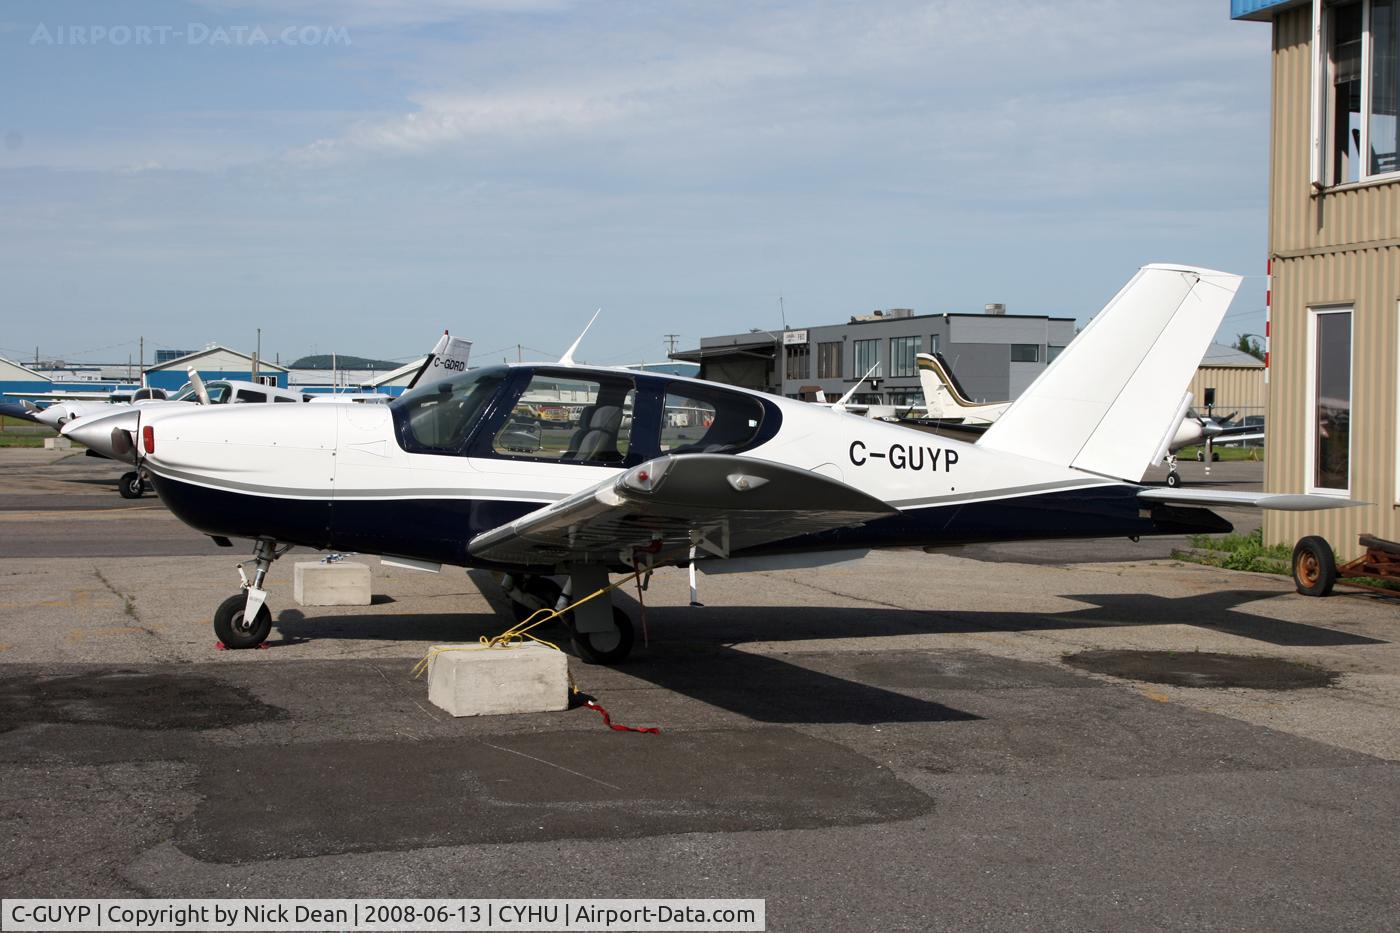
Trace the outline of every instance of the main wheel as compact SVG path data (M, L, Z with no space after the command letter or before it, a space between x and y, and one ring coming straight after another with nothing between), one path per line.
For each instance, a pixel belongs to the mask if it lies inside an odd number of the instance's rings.
M139 471L129 471L120 477L118 487L121 497L128 499L140 498L144 492L144 485Z
M563 589L558 583L547 577L531 577L521 587L526 593L545 607L553 609L557 604ZM523 622L537 611L539 607L518 602L512 600L511 605L512 613L517 623Z
M228 649L241 649L254 648L266 641L271 629L271 619L270 612L266 605L261 606L251 623L244 619L247 595L241 592L221 602L214 616L214 630L221 643Z
M1180 475L1177 471L1173 470L1168 473L1166 480L1167 486L1174 489L1180 487L1182 481Z
M1221 458L1219 452L1213 451L1211 456L1212 462L1219 462Z
M591 632L585 633L574 631L572 638L578 656L587 663L608 665L620 663L629 655L634 643L634 636L632 624L626 613L621 608L614 606L613 611L615 630L606 632Z
M1338 577L1334 554L1328 542L1320 536L1308 536L1301 539L1294 548L1292 560L1293 575L1297 591L1305 595L1324 597L1330 593Z

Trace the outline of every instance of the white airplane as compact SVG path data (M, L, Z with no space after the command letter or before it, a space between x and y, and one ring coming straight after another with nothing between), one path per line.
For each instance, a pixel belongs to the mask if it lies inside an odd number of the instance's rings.
M123 474L118 483L119 492L125 498L139 498L149 486L149 478L142 467L135 432L138 423L137 408L183 410L195 405L282 403L384 403L389 397L362 392L309 395L294 390L237 380L213 380L206 385L195 369L190 368L187 372L191 381L172 397L165 400L139 400L130 405L104 406L105 410L88 416L79 423L76 417L64 422L60 432L101 456L133 463L136 469ZM471 344L468 340L452 337L445 331L410 382L410 388L428 372L461 373L466 371Z
M969 399L941 354L920 353L916 356L922 388L925 396L927 417L932 420L956 425L963 430L980 431L995 423L1012 405L1011 401L976 403ZM1224 440L1241 441L1262 439L1264 435L1256 425L1227 425L1228 419L1216 419L1199 415L1191 408L1192 396L1188 392L1181 405L1181 415L1177 430L1170 439L1162 455L1154 463L1165 461L1168 467L1167 486L1174 488L1181 486L1181 477L1177 469L1177 452L1189 446L1204 445L1204 459L1209 463L1213 456L1213 443Z
M256 542L242 590L216 608L214 630L226 648L252 648L266 639L272 624L265 583L273 562L294 546L378 554L388 563L432 571L451 565L504 571L507 591L518 604L563 609L608 585L609 575L673 566L732 571L821 566L861 556L872 548L945 546L981 541L1157 535L1229 531L1230 524L1202 506L1222 505L1294 510L1333 508L1350 503L1330 496L1151 488L1132 480L1162 452L1181 416L1166 387L1185 386L1241 281L1235 275L1183 266L1147 265L976 444L912 434L907 428L762 393L667 375L573 364L574 345L560 362L495 366L429 380L387 406L248 406L139 412L139 444L158 495L176 516L222 545L240 537ZM566 617L578 653L590 662L613 663L625 658L633 644L631 621L606 597L578 604ZM509 437L520 400L549 394L581 407L567 422L546 422L523 453Z

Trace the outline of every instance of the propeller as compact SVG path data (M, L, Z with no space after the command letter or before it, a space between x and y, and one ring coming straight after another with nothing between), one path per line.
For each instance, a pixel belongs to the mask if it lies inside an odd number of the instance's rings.
M207 406L211 404L211 399L202 378L194 368L190 367L187 371L196 396L199 400L199 404Z

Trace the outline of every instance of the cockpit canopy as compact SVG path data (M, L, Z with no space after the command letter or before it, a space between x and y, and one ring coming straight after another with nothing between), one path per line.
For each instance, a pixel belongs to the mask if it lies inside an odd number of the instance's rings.
M756 446L774 435L781 417L777 408L748 393L657 376L571 368L500 367L479 369L422 385L390 404L400 445L408 452L618 466L630 465L659 455L693 452L736 452Z

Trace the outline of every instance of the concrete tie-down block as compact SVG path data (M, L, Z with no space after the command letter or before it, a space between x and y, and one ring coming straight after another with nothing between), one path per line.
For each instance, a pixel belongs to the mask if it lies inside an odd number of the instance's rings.
M568 708L569 693L567 657L561 652L533 642L507 647L453 649L453 645L433 648L433 659L428 673L430 701L454 716L465 716L557 711Z
M44 439L44 449L58 449L64 450L72 448L73 443L68 437L49 437Z
M296 562L294 572L294 599L301 606L362 606L371 604L371 570L367 564L345 561L326 563L316 561Z

